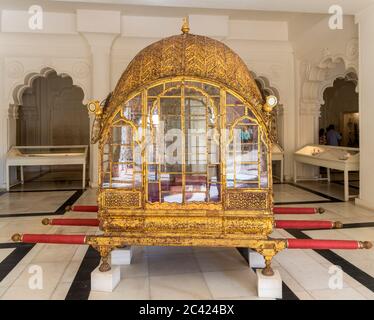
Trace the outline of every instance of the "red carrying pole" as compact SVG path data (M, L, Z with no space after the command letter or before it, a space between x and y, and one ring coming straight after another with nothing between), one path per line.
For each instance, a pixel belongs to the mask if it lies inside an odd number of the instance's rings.
M99 226L99 222L100 223L98 219L49 219L47 218L42 220L43 225L51 225L70 226L92 226L96 227Z
M346 240L326 240L304 239L287 239L287 247L290 249L303 249L326 250L342 249L346 250L365 249L369 249L373 246L371 242L366 242Z
M291 207L274 207L273 209L273 213L276 214L282 215L285 214L317 214L317 213L321 214L325 212L326 211L322 208L305 208L299 207L301 208Z
M12 240L16 242L31 243L38 243L59 244L85 244L86 235L76 235L46 234L27 234L19 235L21 234L16 234L12 236Z
M98 210L98 206L96 205L75 205L71 207L72 212L73 211L88 212L97 212ZM70 208L68 207L67 209L69 210Z
M326 229L341 228L343 223L339 222L327 221L319 221L297 220L276 220L275 223L275 228L282 229Z

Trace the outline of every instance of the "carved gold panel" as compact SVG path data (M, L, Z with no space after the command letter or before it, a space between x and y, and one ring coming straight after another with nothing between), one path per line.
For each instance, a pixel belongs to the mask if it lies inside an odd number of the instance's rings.
M247 210L265 209L269 209L269 196L267 191L227 191L225 205L226 209L231 210L242 210L249 209Z
M102 196L100 197L101 201L101 208L110 209L116 209L137 208L141 208L142 204L142 196L140 191L132 191L117 189L106 189L102 191Z

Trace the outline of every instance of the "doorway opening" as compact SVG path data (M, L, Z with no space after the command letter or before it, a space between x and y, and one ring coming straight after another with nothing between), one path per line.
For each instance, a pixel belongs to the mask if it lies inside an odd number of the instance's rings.
M85 92L78 86L74 85L71 77L65 74L59 74L54 70L49 68L36 75L32 73L29 77L28 85L23 85L17 88L15 94L17 98L18 116L16 122L16 137L15 141L17 146L66 146L89 145L89 118L83 102ZM12 189L80 189L82 185L82 165L70 165L46 166L28 166L23 168L24 185L15 185ZM16 174L20 177L20 171Z

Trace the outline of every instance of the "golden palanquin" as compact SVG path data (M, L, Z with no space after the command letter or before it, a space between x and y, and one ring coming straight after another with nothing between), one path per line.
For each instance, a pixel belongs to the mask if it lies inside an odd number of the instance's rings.
M271 257L285 246L285 242L268 239L273 227L273 204L271 162L270 105L263 102L257 85L242 59L223 43L203 36L188 34L188 27L184 25L182 34L164 39L152 44L138 53L122 75L114 91L103 108L96 108L96 122L93 133L94 142L99 141L99 217L103 236L89 238L89 243L100 250L104 258L112 248L124 245L175 245L249 247L261 252L270 264Z

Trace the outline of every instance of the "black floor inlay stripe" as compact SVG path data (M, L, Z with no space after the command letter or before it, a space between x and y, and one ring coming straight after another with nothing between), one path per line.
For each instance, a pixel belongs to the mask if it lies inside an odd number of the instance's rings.
M343 229L361 228L367 228L374 227L374 222L369 222L365 223L348 223L343 225Z
M82 189L78 188L74 187L76 188L66 189L49 189L37 190L39 189L31 190L11 190L7 192L12 193L25 193L38 192L36 193L43 192L49 192L66 191L74 191L81 190L83 191L87 189ZM6 193L5 191L4 193Z
M344 182L338 181L333 181L330 183L338 184L344 186ZM360 188L357 186L350 184L349 183L349 187L355 189L359 190ZM353 182L352 180L351 182Z
M295 205L312 204L316 204L331 203L330 199L325 201L303 201L287 202L274 202L274 205Z
M285 183L286 184L287 184L297 188L301 189L305 191L307 191L316 195L324 198L330 200L330 202L344 202L344 201L339 199L314 190L307 187L303 186L302 185L289 182Z
M0 219L3 218L23 217L44 216L63 215L65 212L65 208L70 205L74 204L84 192L85 190L80 189L75 191L73 195L68 198L55 212L34 213L29 213L9 214L0 214ZM70 191L74 191L74 190L67 190ZM60 191L62 190L57 190Z
M83 259L79 269L70 288L65 300L88 300L91 289L91 274L94 269L99 265L101 259L99 254L96 250L91 247L89 247Z
M0 264L0 282L6 277L29 252L34 246L34 244L11 243L10 244L6 243L2 243L1 245L0 243L0 249L11 248L15 248Z
M374 292L374 278L362 270L346 260L337 254L330 250L313 250L316 252L327 260L333 265L340 266L344 272L353 278L357 281L362 285ZM297 230L285 230L291 235L298 239L313 239L307 235L303 231Z
M284 281L282 281L282 296L283 296L282 300L299 300L299 299L290 288L286 285ZM242 256L246 261L249 265L249 257L248 248L237 248L237 249ZM252 268L254 269L252 270L256 272L256 269Z
M64 214L67 206L71 206L73 204L80 198L84 191L85 190L76 190L76 192L68 199L57 209L55 213L58 214Z

